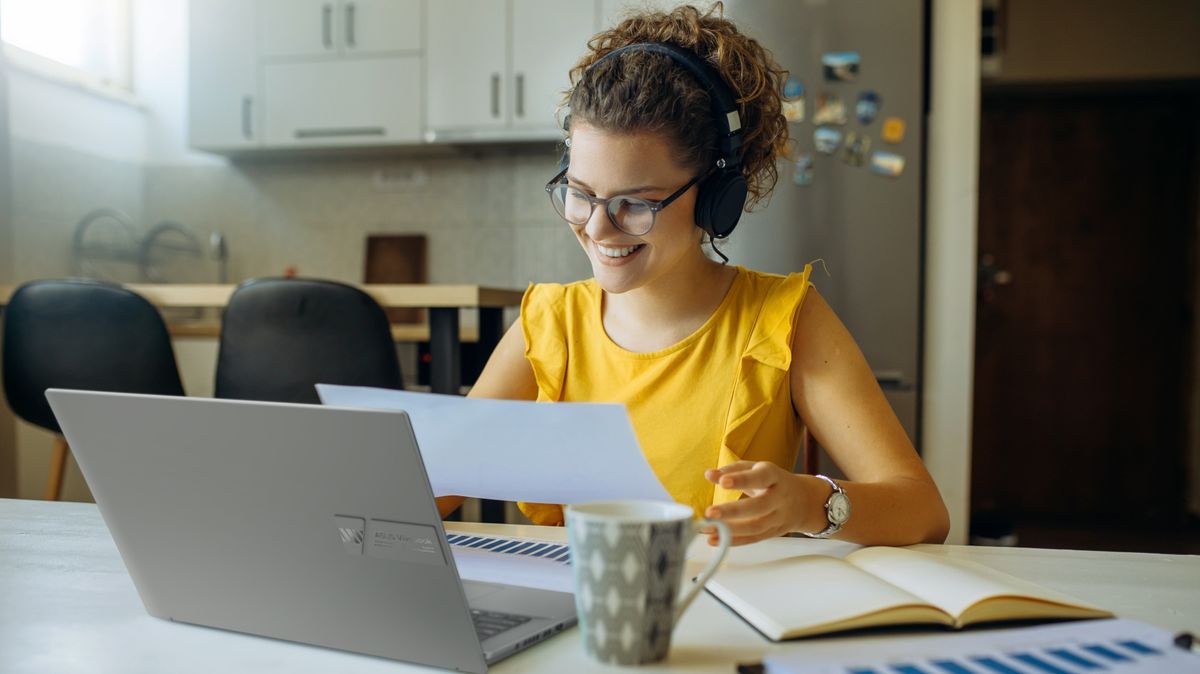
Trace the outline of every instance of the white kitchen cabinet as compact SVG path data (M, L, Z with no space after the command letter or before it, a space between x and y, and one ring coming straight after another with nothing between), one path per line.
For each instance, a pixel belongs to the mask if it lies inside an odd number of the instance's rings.
M421 142L422 43L421 0L259 0L259 63L262 73L264 146L269 147L385 145Z
M451 141L556 138L560 135L553 115L563 92L569 84L568 71L586 49L586 43L595 31L596 7L593 1L509 0L457 0L453 2L430 2L427 8L427 94L426 99L427 141Z
M414 144L420 142L422 129L420 96L421 68L420 58L403 57L355 59L336 59L312 62L288 62L268 63L263 66L263 83L265 146L275 148Z
M261 144L261 101L259 97L255 3L242 0L193 0L189 7L189 52L188 113L189 144L200 149L225 152L251 149Z
M343 1L343 18L349 23L349 27L343 29L343 52L347 54L360 55L419 50L423 48L422 39L421 0L355 0L351 2ZM432 0L432 2L443 2L446 0Z
M555 115L564 91L570 87L569 71L586 52L588 40L595 34L595 4L591 2L562 2L558 0L512 0L512 79L513 87L512 124L513 128L546 130L552 136L561 135Z
M420 0L258 0L259 10L260 56L265 59L341 55L366 55L421 50Z
M435 1L427 6L428 46L426 53L427 79L426 113L431 130L455 132L504 128L508 122L508 101L503 83L508 74L507 57L508 41L507 18L507 0L457 0L453 2Z

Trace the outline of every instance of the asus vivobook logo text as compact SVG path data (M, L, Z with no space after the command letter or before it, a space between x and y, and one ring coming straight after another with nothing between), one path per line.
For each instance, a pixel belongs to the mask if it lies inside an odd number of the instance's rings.
M343 515L334 515L335 526L344 551L348 554L404 562L440 565L447 564L444 546L440 544L442 537L433 526L421 524Z

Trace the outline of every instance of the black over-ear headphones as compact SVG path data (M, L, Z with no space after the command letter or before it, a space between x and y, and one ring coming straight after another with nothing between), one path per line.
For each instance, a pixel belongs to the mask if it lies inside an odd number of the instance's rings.
M615 49L591 64L588 70L625 52L640 51L666 55L694 76L709 94L718 133L719 155L709 177L700 183L695 208L695 223L715 239L722 239L730 235L740 219L747 195L747 183L741 169L742 128L735 95L716 70L691 50L670 43L635 43ZM560 172L569 166L569 146L560 160ZM564 127L570 123L568 113Z

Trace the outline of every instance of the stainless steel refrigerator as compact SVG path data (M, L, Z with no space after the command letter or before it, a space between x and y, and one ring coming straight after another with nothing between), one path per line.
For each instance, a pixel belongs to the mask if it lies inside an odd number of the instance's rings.
M789 273L819 259L812 280L853 334L911 439L920 448L925 126L927 109L927 4L925 0L725 0L726 15L769 49L791 76L784 92L793 148L778 162L779 182L768 205L745 216L724 249L734 263L769 272Z

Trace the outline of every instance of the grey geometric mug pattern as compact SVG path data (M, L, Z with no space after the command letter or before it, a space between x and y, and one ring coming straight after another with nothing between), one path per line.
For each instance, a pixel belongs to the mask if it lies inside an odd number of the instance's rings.
M573 559L578 617L585 650L598 661L625 665L655 662L664 659L669 649L677 599L687 548L693 537L694 525L689 519L663 522L573 521L567 529Z

